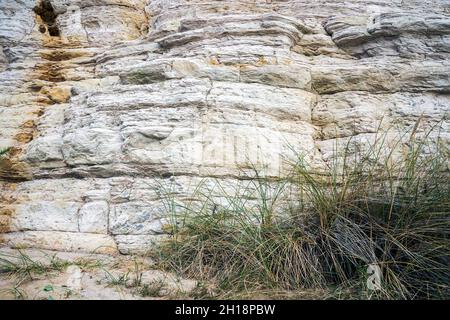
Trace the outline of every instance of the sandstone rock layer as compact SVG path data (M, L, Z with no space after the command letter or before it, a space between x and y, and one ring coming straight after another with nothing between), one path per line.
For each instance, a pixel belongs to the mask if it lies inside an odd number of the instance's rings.
M0 147L12 147L9 156L0 160L0 240L14 246L26 245L49 249L131 253L143 252L164 234L165 219L160 199L162 186L170 185L173 195L187 198L203 177L214 177L231 185L254 166L262 167L268 177L285 175L294 151L304 153L313 166L324 168L336 144L351 137L363 145L381 128L410 128L421 118L420 130L439 125L442 140L448 143L450 91L450 2L443 0L346 0L189 1L182 0L13 0L0 2Z

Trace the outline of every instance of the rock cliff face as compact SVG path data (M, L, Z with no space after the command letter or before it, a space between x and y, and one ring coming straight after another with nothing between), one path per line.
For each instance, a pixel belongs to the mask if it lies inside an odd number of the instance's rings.
M450 2L446 0L268 0L262 1L136 0L1 0L0 8L0 147L13 147L0 164L0 240L11 245L29 245L47 249L113 252L142 252L164 232L160 187L169 183L176 197L188 197L192 189L204 177L215 177L232 184L252 165L265 166L268 177L284 175L293 150L305 153L313 166L323 167L332 154L334 146L350 138L363 145L375 135L378 127L388 128L394 124L403 128L413 127L420 116L423 130L438 123L442 137L448 143L449 123L446 119L450 104Z

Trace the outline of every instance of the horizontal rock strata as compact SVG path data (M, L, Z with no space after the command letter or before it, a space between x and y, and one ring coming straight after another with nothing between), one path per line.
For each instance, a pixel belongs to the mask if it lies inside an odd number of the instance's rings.
M245 1L127 0L15 0L0 2L0 147L12 147L8 156L0 160L0 240L14 246L33 246L47 249L131 253L143 253L163 236L168 222L161 199L171 187L170 195L187 200L204 177L212 177L230 188L251 173L253 167L262 168L267 177L285 176L296 151L303 153L314 168L325 168L336 144L350 138L364 146L380 127L388 130L393 125L407 130L421 120L420 132L439 125L442 139L448 144L450 92L450 3L443 0L378 0L324 1L291 0Z

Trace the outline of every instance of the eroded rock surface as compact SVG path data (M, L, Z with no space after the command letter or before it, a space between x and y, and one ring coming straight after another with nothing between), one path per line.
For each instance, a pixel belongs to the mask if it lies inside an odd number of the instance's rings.
M381 128L388 128L394 124L406 129L413 127L420 117L422 132L435 125L440 126L441 139L448 143L450 91L450 2L443 0L376 0L320 1L298 0L237 1L137 0L14 0L0 2L0 147L13 147L7 158L0 160L0 239L10 245L26 245L49 249L122 253L144 252L165 233L166 223L160 199L167 185L175 196L187 199L204 177L214 177L230 186L254 166L265 167L265 174L273 177L285 175L295 151L305 153L313 167L323 168L337 142L352 137L363 146Z

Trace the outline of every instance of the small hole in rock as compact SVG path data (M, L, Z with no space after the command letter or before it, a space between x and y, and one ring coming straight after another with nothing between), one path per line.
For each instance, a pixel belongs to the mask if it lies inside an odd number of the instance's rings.
M52 5L49 0L41 0L38 5L34 7L33 11L38 15L40 16L45 25L46 25L49 32L50 36L60 36L60 34L59 29L57 25L56 20L57 15L55 13Z

